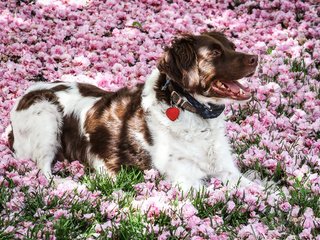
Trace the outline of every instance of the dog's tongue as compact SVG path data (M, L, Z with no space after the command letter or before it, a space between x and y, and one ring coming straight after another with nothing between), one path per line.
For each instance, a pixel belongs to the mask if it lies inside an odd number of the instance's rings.
M239 93L240 89L240 88L244 88L240 83L233 81L231 82L224 82L224 84L228 86L228 87L234 94Z
M219 97L227 97L238 100L246 100L251 98L251 92L248 84L244 83L240 83L239 81L224 81L222 82L218 81L213 84L213 89Z
M231 91L231 92L235 94L239 93L239 92L241 88L244 92L248 92L249 91L249 87L248 85L244 83L244 85L242 84L238 81L233 81L229 82L224 82L224 84L228 86L228 87Z

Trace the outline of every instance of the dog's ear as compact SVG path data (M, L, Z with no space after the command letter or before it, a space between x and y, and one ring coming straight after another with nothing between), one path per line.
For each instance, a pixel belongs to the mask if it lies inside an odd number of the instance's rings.
M195 39L191 36L182 36L184 37L177 38L173 41L172 46L166 49L164 54L158 63L158 68L160 72L166 74L170 78L175 81L183 85L183 87L187 88L199 82L199 79L197 63L197 56L196 51L194 45Z

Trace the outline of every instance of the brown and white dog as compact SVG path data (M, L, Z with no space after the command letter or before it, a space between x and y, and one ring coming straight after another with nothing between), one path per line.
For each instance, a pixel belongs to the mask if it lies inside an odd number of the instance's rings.
M218 31L198 35L186 35L174 40L171 47L167 47L157 66L144 84L138 85L131 89L124 88L116 92L107 92L89 84L60 82L50 83L38 83L30 87L24 96L18 99L11 113L12 130L9 135L10 144L18 158L31 158L48 178L51 177L51 164L57 159L80 160L95 169L113 175L124 165L135 166L141 169L156 168L169 180L180 184L185 189L202 187L204 178L212 176L234 185L239 181L244 187L252 182L243 177L233 161L225 131L223 110L225 103L236 101L248 101L251 97L250 91L236 80L253 75L258 62L258 56L236 52L234 44Z

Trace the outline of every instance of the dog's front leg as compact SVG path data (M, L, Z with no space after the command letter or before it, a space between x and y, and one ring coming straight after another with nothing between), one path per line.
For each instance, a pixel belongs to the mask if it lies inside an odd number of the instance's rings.
M202 179L192 178L185 176L173 176L172 178L168 177L168 181L169 180L175 185L179 187L184 193L188 193L191 189L198 191L202 189L204 186Z

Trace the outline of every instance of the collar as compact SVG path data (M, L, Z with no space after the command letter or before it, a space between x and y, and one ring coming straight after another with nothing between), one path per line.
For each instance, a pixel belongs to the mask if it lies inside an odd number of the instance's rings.
M162 86L161 90L164 91L168 89L171 95L170 99L173 105L181 108L188 111L195 113L199 115L204 119L209 119L216 118L221 115L225 108L225 105L218 105L209 103L208 106L199 102L187 92L176 83L173 81L167 78L166 83Z

